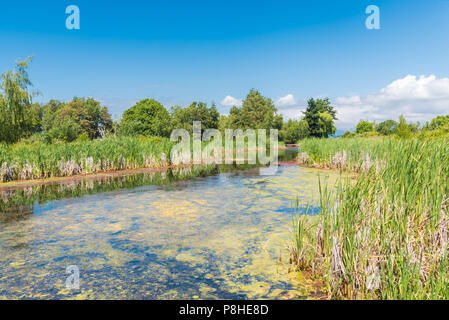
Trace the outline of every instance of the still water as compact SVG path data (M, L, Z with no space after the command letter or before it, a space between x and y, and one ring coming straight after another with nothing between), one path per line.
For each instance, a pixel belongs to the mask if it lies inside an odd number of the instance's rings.
M287 245L293 245L291 230L293 213L292 201L297 197L302 205L312 204L312 213L318 213L318 174L322 180L334 178L330 173L283 164L274 175L261 175L258 167L222 172L207 172L206 176L189 180L173 179L166 173L141 174L102 181L91 181L23 190L1 195L0 220L0 298L43 299L259 299L308 298L310 283L296 272L289 272ZM80 289L66 289L66 267L76 265L80 272ZM175 176L188 177L188 173L179 173ZM287 151L283 156L292 157Z

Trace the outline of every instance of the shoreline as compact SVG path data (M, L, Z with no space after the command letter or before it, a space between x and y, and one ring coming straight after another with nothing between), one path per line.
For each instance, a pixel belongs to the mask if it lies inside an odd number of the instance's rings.
M328 166L324 166L313 164L309 164L311 165L295 162L297 166L309 169L314 169L318 171L329 171L337 173L343 173L350 176L352 180L356 179L358 175L358 173L352 170L351 170L332 168Z
M149 168L127 169L123 170L117 170L93 173L87 173L69 176L59 177L54 177L41 179L21 180L15 180L13 181L0 183L0 191L4 191L20 189L37 186L44 185L53 185L61 183L74 181L76 182L92 180L101 180L103 179L119 177L137 174L160 172L166 171L173 168L178 168L192 166L190 165L169 165L169 166L157 168L153 167Z
M92 180L100 180L110 178L120 177L137 174L160 172L166 171L170 169L194 166L199 164L190 163L192 164L169 165L162 167L145 167L133 169L115 170L91 173L85 173L69 176L24 180L15 180L7 182L0 182L0 192L27 188L36 186L47 185L52 185L74 181L76 182ZM281 146L277 150L289 150L285 146ZM245 152L253 150L244 149ZM207 165L207 163L203 163L201 164ZM226 158L222 161L225 162Z

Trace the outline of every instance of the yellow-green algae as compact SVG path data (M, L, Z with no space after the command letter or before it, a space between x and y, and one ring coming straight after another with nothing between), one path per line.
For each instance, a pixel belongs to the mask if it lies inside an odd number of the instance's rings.
M294 166L280 167L276 176L260 176L257 169L227 173L191 181L85 196L81 198L61 200L34 208L34 213L21 219L0 222L0 299L180 299L261 299L308 298L312 283L301 274L289 270L287 246L291 241L292 202L298 195L301 205L318 205L318 171ZM80 290L70 290L65 287L65 268L70 265L77 265L80 270ZM325 172L321 175L334 177L335 173Z

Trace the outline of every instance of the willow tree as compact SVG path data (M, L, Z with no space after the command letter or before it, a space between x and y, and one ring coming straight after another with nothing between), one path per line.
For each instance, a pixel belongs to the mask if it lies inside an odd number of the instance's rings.
M14 70L10 70L1 75L0 94L0 141L11 143L18 141L21 138L30 134L36 125L35 121L36 111L36 105L31 104L34 93L30 92L29 88L33 86L28 74L27 69L31 61L31 57L21 61L17 61Z

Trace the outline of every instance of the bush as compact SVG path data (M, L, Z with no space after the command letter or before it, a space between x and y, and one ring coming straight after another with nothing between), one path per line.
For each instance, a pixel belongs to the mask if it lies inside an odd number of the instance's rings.
M379 136L379 133L374 131L368 131L370 132L366 132L361 135L363 137L375 137Z
M356 127L356 131L358 134L362 134L368 132L374 131L374 123L363 120L359 122Z
M346 131L342 136L342 138L353 138L357 136L357 134L349 131Z
M87 136L87 132L86 134L85 132L81 134L76 140L78 142L85 142L90 140L88 134Z
M309 128L307 122L304 120L299 121L295 120L288 120L288 122L284 124L282 129L280 133L280 137L285 143L290 144L294 144L296 143L300 140L305 138L309 136Z
M140 101L132 107L124 112L120 128L120 133L124 135L131 135L140 134L146 136L154 136L169 137L171 132L172 127L170 114L168 112L159 102L153 99L145 99Z

